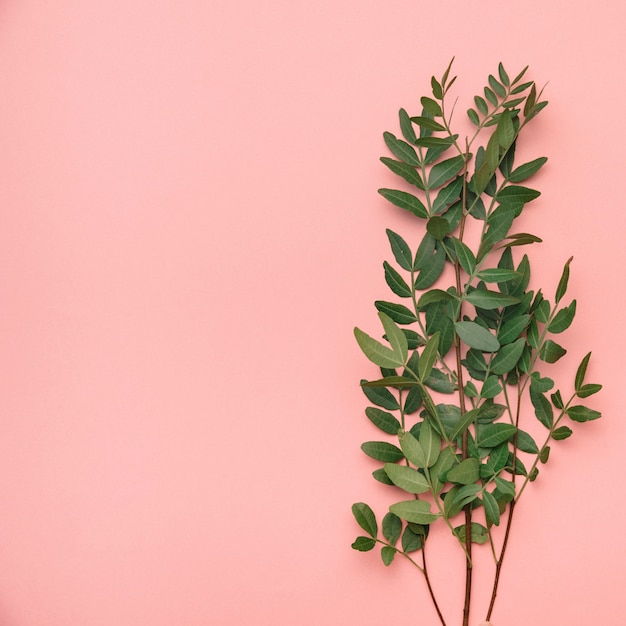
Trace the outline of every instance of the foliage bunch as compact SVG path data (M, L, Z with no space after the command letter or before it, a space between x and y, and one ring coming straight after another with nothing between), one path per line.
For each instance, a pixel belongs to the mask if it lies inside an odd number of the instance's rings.
M519 165L515 164L515 147L524 128L546 105L534 82L525 80L527 67L511 80L501 63L467 113L475 130L461 142L451 127L453 107L449 110L449 91L456 78L449 78L452 62L440 79L431 79L432 97L421 97L421 114L411 117L403 108L398 112L402 138L386 131L383 138L393 157L381 157L381 161L413 189L379 189L379 193L393 204L413 214L423 227L423 236L415 251L398 233L386 230L394 262L383 262L385 280L393 294L404 302L380 300L375 303L384 333L381 341L355 327L356 340L367 358L380 368L380 376L360 384L371 405L364 411L371 422L386 435L379 441L368 441L361 446L366 455L384 464L373 472L374 479L391 486L400 500L390 506L379 527L374 511L364 502L352 506L356 521L366 534L357 538L351 547L366 552L379 545L385 566L399 554L421 570L442 625L446 624L428 576L425 544L432 524L446 525L465 555L465 597L462 626L469 625L473 544L489 544L494 560L494 581L486 620L491 616L516 504L529 483L537 478L540 466L548 461L552 443L572 436L571 423L599 419L600 413L579 402L599 391L602 386L585 382L590 353L581 360L571 392L562 393L540 369L559 360L567 352L554 338L569 327L576 313L576 300L564 304L571 259L567 261L552 300L539 291L529 290L530 262L526 253L516 260L522 247L541 241L537 236L514 230L515 220L540 193L525 184L548 160L543 156ZM527 432L524 421L537 419L544 431L537 439ZM450 286L439 284L451 275Z

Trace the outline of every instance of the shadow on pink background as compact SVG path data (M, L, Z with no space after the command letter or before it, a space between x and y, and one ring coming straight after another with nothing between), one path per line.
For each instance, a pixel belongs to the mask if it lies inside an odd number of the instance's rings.
M419 98L455 54L460 114L501 59L512 74L528 64L551 103L528 134L527 155L551 157L535 184L542 190L524 225L546 242L531 251L543 286L556 285L564 261L573 254L570 296L578 298L578 318L564 340L571 354L565 381L589 348L594 354L588 376L606 387L594 404L606 417L577 427L573 438L554 447L550 463L519 508L493 622L495 626L625 624L626 614L620 594L624 582L622 400L624 221L623 24L617 2L593 12L581 3L411 2L233 2L201 0L113 2L6 0L0 5L0 207L0 387L0 626L190 626L436 623L423 583L401 562L386 570L376 554L356 554L349 547L358 530L349 511L353 501L365 500L385 510L389 494L367 476L374 467L358 448L371 434L357 380L372 373L352 338L352 326L375 327L374 301L386 294L381 265L388 254L384 228L390 226L410 239L415 224L376 195L391 179L380 164L383 130L395 131L398 107L415 114ZM444 545L445 558L431 568L451 624L460 623L462 558ZM473 622L482 621L488 597L478 578Z

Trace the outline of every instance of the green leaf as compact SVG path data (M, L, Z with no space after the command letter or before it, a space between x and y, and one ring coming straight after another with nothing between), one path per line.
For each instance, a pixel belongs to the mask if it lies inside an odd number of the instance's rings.
M431 236L437 240L443 240L446 235L450 232L450 225L448 221L444 218L439 216L434 216L428 219L426 227L427 231Z
M484 448L493 448L506 441L510 440L515 434L517 430L515 426L511 424L501 423L493 423L491 424L481 425L479 432L479 436L477 439L477 446Z
M498 71L500 80L504 85L509 86L510 84L510 80L504 68L502 63L500 62L498 66Z
M401 130L403 135L408 142L413 143L415 142L417 138L410 117L406 111L402 107L399 111L399 121Z
M427 421L422 423L419 436L419 441L425 455L426 467L430 467L435 464L439 456L441 449L441 439Z
M571 324L574 318L576 310L576 300L573 300L570 305L558 311L548 326L548 331L555 334L565 331Z
M405 414L410 415L414 413L419 409L422 404L422 392L419 385L417 384L411 388L406 396L406 399L404 405L404 410Z
M549 363L553 363L559 360L563 356L568 352L561 346L555 342L550 339L546 340L541 349L539 357L545 362Z
M385 472L383 468L380 468L372 472L373 478L379 482L386 485L393 486L393 484Z
M433 75L431 78L431 86L433 95L437 100L441 100L443 97L443 90L441 85Z
M504 150L508 150L515 138L515 131L510 113L505 111L501 115L498 121L497 130L497 134L500 145Z
M395 548L388 546L383 546L381 550L381 557L383 562L385 566L389 566L394 559L396 552L397 552Z
M482 525L473 521L471 524L471 543L482 544L488 542L488 536L487 529ZM454 533L462 544L464 545L466 540L466 526L464 524L454 528Z
M495 483L498 491L507 496L511 497L511 499L515 497L515 484L512 482L506 480L499 477L495 477Z
M467 111L467 113L468 117L473 124L477 126L479 126L480 122L478 115L474 109L470 108Z
M522 354L526 342L524 338L522 337L511 343L503 346L501 348L491 361L491 373L498 375L503 375L514 369Z
M414 290L423 290L428 288L434 284L441 275L445 266L446 255L443 247L439 244L435 251L434 255L423 262L423 267L418 276L414 282ZM432 236L428 235L433 240Z
M544 464L548 462L550 451L550 446L544 446L541 450L538 456L541 463Z
M412 166L420 166L420 161L413 147L409 144L402 140L397 139L392 133L386 132L382 135L385 142L390 151L400 160Z
M440 517L440 515L432 513L428 502L421 500L410 500L394 504L389 507L390 511L406 521L421 524L430 524Z
M488 80L489 84L491 88L498 96L503 97L506 95L506 91L502 85L497 81L493 75L489 75Z
M440 289L433 289L422 294L418 301L418 308L423 309L430 304L444 300L447 301L453 299L453 296L449 293Z
M554 440L562 440L566 439L572 435L572 431L569 427L565 426L561 426L552 431L551 435Z
M442 117L443 114L440 105L434 100L428 97L422 97L420 101L425 111L430 115L437 117Z
M517 271L499 268L489 268L479 271L476 276L480 279L488 283L502 283L521 278L521 274Z
M355 337L362 351L369 360L380 367L393 368L404 365L403 359L390 348L382 344L359 329L355 327L354 331Z
M386 233L389 240L392 252L396 261L401 268L407 271L411 271L413 260L410 248L404 239L399 235L387 228Z
M487 115L488 111L488 106L486 102L482 97L478 95L474 97L474 101L475 105L478 110L483 115Z
M433 366L437 359L439 340L439 332L437 332L430 337L425 346L420 357L418 368L418 374L421 381L424 381L429 376Z
M353 549L364 552L372 550L375 547L376 543L375 539L368 537L360 536L350 545Z
M375 388L386 387L390 387L398 389L403 389L418 385L418 382L411 378L407 378L399 376L386 376L386 377L378 380L363 382L361 382L362 387L371 387Z
M552 429L554 419L552 406L547 398L541 393L534 390L531 385L530 394L531 402L532 402L537 419L548 429Z
M371 442L366 442L361 445L361 450L368 456L376 460L393 463L405 458L401 450L391 443L373 441Z
M424 191L425 187L421 177L414 167L403 162L392 159L388 157L380 157L380 161L391 171L419 189Z
M577 393L580 390L583 384L591 354L590 351L583 359L578 368L576 373L575 380L575 389Z
M415 117L410 117L411 121L421 127L431 131L444 131L446 130L444 126L430 117L422 116Z
M458 484L466 485L474 483L479 479L479 463L478 459L472 458L468 458L449 470L447 474L447 481Z
M378 528L375 515L372 509L365 503L360 502L352 505L352 512L357 522L362 529L372 537L376 538L378 532Z
M540 192L532 189L521 186L512 185L506 187L499 192L496 197L496 201L502 204L525 204L539 197Z
M402 523L399 517L398 517L392 513L388 512L384 517L382 521L382 532L384 537L390 544L395 545L401 534L402 530Z
M396 398L388 389L381 387L373 387L366 384L367 380L361 380L360 382L363 391L368 400L374 404L389 410L399 410L399 404Z
M566 262L559 282L557 287L555 300L557 304L562 298L565 294L567 289L569 277L569 266L574 257L570 257L570 259Z
M532 454L536 454L540 451L535 441L531 435L520 429L517 434L517 447L520 451Z
M408 493L419 494L426 492L430 490L430 485L423 474L416 470L410 467L391 463L387 463L384 467L385 471L393 483Z
M422 548L423 542L423 535L416 533L407 525L402 535L402 548L405 553L413 552L418 550Z
M519 298L498 292L484 289L478 288L468 293L465 299L472 304L482 309L492 310L518 303L520 302Z
M417 467L423 468L427 467L427 459L426 454L419 441L409 432L405 432L399 436L400 445L405 456L411 463Z
M497 335L501 344L508 344L520 337L530 321L530 315L524 314L510 319L502 325Z
M496 397L498 394L502 392L502 387L499 382L497 376L489 376L484 382L480 394L480 396L487 399Z
M479 413L479 409L472 409L462 415L459 420L454 426L450 434L450 440L454 441L456 439L478 418Z
M397 435L401 427L400 422L390 413L374 407L367 407L365 410L366 415L371 422L384 432L393 435Z
M387 284L394 293L399 296L409 298L413 295L411 289L402 277L390 264L385 261L383 265L385 276L385 280Z
M401 324L405 325L414 323L417 319L412 311L403 305L384 301L375 301L375 306L379 312L386 314L389 317L397 324Z
M597 411L593 410L581 405L570 406L566 411L566 414L573 420L577 422L585 422L597 419L601 417L601 413Z
M586 384L579 388L576 394L579 398L585 398L590 396L598 392L602 389L602 385L598 384Z
M439 191L432 205L432 213L436 215L445 211L448 207L459 199L463 184L463 176L458 176L458 177Z
M483 494L483 503L485 510L486 519L488 524L492 524L498 526L500 522L500 516L499 507L497 501L493 495L486 490Z
M476 323L471 321L455 322L455 330L462 341L469 346L478 350L486 352L494 352L500 349L500 345L497 339L490 331Z
M486 98L493 106L497 106L498 102L498 98L493 90L487 87L484 88L484 93Z
M413 264L413 270L419 270L426 266L435 252L437 242L432 236L426 233L423 238L418 247Z
M519 233L515 234L506 236L510 241L504 244L502 247L509 247L525 245L542 242L542 239L534 235L526 233Z
M408 342L406 337L400 328L396 324L393 319L383 312L379 312L378 314L384 329L386 337L390 344L395 354L400 358L404 364L408 358Z
M415 196L404 191L382 188L377 192L393 204L408 211L417 216L423 218L428 218L428 213L426 208L421 200Z
M433 189L441 186L457 175L464 163L464 156L458 155L436 164L431 169L428 180L428 188Z
M522 165L515 169L509 176L509 181L513 183L519 183L529 178L537 172L547 161L547 157L541 157Z
M475 269L476 263L476 259L470 248L464 243L455 237L451 239L454 247L455 253L460 265L467 274L472 275Z

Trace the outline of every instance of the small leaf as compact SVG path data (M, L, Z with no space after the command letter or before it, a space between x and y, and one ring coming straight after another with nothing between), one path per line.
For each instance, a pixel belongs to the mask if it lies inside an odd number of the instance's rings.
M480 396L487 399L496 397L500 393L502 392L502 387L499 382L497 377L492 375L487 378L484 382L480 394Z
M503 324L498 332L497 337L501 344L508 344L520 337L520 336L526 328L530 320L530 315L524 314L517 317L512 318L508 320Z
M427 231L431 236L437 240L443 240L446 235L450 232L450 225L448 221L444 218L439 216L432 216L428 221L426 227Z
M535 199L540 196L540 192L535 190L520 186L511 185L504 188L497 194L496 199L500 204L525 204Z
M370 402L386 409L391 410L398 410L400 406L396 398L388 389L381 387L375 387L368 385L366 380L361 380L360 382L363 392Z
M484 448L493 448L510 439L515 435L517 429L513 424L499 423L494 423L481 426L479 431L480 435L477 439L477 446Z
M471 543L482 544L488 542L488 536L487 529L482 525L473 521L471 524ZM454 532L461 544L465 545L466 531L466 526L464 524L454 528Z
M475 96L474 98L474 102L476 107L481 114L486 115L487 115L488 111L488 106L485 100L480 96Z
M393 204L408 211L421 218L428 218L428 213L422 201L415 196L406 192L391 189L381 188L377 192Z
M393 483L408 493L419 494L426 492L430 490L430 485L423 474L416 470L410 467L391 463L387 463L384 467L385 471Z
M521 274L517 271L499 268L489 268L480 271L476 275L479 279L489 283L503 283L520 278Z
M427 460L426 455L419 441L409 432L404 432L399 438L400 445L405 456L411 463L417 467L423 468L427 467Z
M410 500L394 504L389 507L390 511L406 521L421 524L429 524L439 518L441 514L435 514L431 512L429 503L422 500Z
M498 96L503 97L506 95L506 91L502 85L497 81L493 75L489 75L488 80L489 84L491 88Z
M383 264L386 284L389 286L393 293L401 297L411 298L413 292L411 289L402 277L390 264L385 261Z
M411 117L411 121L419 126L428 130L435 131L444 131L446 130L444 126L438 122L429 117L421 116Z
M519 234L508 235L507 239L512 240L503 245L502 247L509 247L525 245L542 242L542 239L534 235L526 233L517 233Z
M477 126L479 126L480 122L478 115L474 109L470 108L467 111L467 113L468 117L473 124Z
M380 157L380 161L391 171L405 180L410 184L416 186L419 190L424 190L425 187L421 177L414 167L403 162L392 159L388 157Z
M559 283L557 287L555 299L556 303L560 301L565 294L567 289L569 277L569 266L574 257L570 257L570 259L566 263L563 270Z
M380 468L372 472L373 478L379 482L386 485L393 486L393 484L385 472L383 468Z
M531 435L522 430L518 430L517 437L517 447L520 451L532 454L536 454L540 451L535 441Z
M381 557L383 562L385 566L389 566L394 559L396 553L396 549L392 547L388 546L383 546L381 550Z
M456 238L451 238L454 248L456 256L463 270L469 275L473 274L476 264L476 259L470 248L464 243L455 237Z
M410 117L404 108L399 109L399 121L401 130L403 135L408 142L413 143L415 142L417 138Z
M388 512L384 517L382 521L382 532L384 537L390 544L394 545L401 535L402 529L402 523L399 517L398 517L392 513Z
M502 63L500 62L498 67L498 71L500 80L504 85L508 86L510 85L510 81L508 75L505 70Z
M428 97L422 97L420 101L425 111L430 115L434 117L442 117L442 111L440 105L434 100Z
M401 324L405 325L414 323L417 319L412 311L405 306L399 304L383 301L375 301L375 306L379 312L386 314L390 318L397 324Z
M360 502L352 505L352 512L359 526L372 537L376 538L378 531L378 529L375 515L371 507L365 503Z
M520 359L526 343L524 338L520 338L515 341L502 347L495 355L491 362L491 373L498 375L503 375L514 369Z
M566 414L573 420L577 422L584 422L593 420L597 419L601 417L601 413L597 411L593 410L581 405L570 406L566 411Z
M382 135L385 142L390 151L401 161L415 167L420 166L420 161L416 153L414 148L403 140L398 140L392 133L386 132Z
M445 267L446 255L444 248L439 244L435 251L434 255L423 262L423 267L418 276L414 282L414 290L423 290L428 288L434 284L441 275ZM430 239L434 239L432 236L428 235Z
M583 384L586 372L590 358L592 352L589 352L583 359L578 368L575 378L575 389L577 393L580 390Z
M500 516L499 507L497 502L494 496L486 490L483 494L483 503L485 510L486 519L488 524L492 524L498 526L500 522Z
M566 439L572 435L572 431L569 427L565 426L561 426L552 431L551 435L554 440L562 440Z
M376 540L370 537L360 536L350 545L353 549L364 552L372 550L376 544Z
M561 346L555 342L551 340L546 340L542 347L539 355L541 360L548 363L553 363L559 360L561 357L565 355L567 351Z
M579 388L576 394L579 398L586 398L598 392L602 389L602 385L598 384L586 384Z
M394 463L404 458L403 452L393 444L386 442L379 442L373 441L363 443L361 446L362 451L371 458L384 462Z
M488 330L476 323L471 321L455 322L455 330L462 341L469 346L478 350L486 352L494 352L500 349L500 345L496 337Z
M396 261L401 268L407 271L411 271L413 262L412 255L410 248L404 239L399 235L387 228L386 233L389 240L392 252Z
M498 491L505 495L509 496L514 499L515 495L515 484L499 477L495 477L495 483Z
M367 407L365 410L366 415L371 422L384 432L388 434L397 435L401 427L400 422L390 413L374 407Z
M404 364L403 360L393 350L374 339L356 327L354 330L355 337L362 351L369 360L380 367L393 368L400 366Z
M414 532L411 528L407 525L402 535L402 548L405 553L413 552L418 550L422 548L423 542L423 536Z
M534 390L531 385L530 393L531 401L533 405L536 417L547 429L552 429L553 421L553 411L552 406L547 398L541 393Z
M426 467L430 467L435 464L439 456L441 449L441 439L427 421L423 422L420 430L419 439L420 444L424 452L425 456Z
M541 450L538 456L541 463L544 464L548 461L550 453L550 446L544 446Z
M463 176L458 176L458 177L439 191L432 205L432 213L436 215L443 212L451 205L459 199L463 184Z

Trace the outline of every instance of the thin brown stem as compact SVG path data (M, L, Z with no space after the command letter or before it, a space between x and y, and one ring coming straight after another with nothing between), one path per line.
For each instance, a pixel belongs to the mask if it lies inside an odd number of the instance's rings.
M425 537L422 540L422 552L423 574L425 578L429 593L434 606L437 613L442 626L446 626L446 623L440 609L435 597L428 573L426 561L425 548Z

